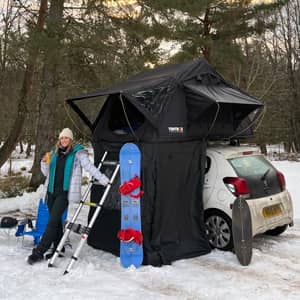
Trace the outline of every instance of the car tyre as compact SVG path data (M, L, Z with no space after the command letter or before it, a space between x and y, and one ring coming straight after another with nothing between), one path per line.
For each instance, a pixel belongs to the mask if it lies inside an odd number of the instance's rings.
M271 230L266 231L265 233L266 235L277 236L281 234L286 231L286 230L288 226L289 225L282 225L284 226L279 226Z
M212 248L216 248L225 251L233 251L232 223L231 219L224 213L220 211L216 210L212 210L205 213L205 224L208 240Z

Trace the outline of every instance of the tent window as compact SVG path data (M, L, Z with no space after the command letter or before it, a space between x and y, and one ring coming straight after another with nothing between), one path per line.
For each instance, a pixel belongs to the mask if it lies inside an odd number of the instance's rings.
M131 133L131 127L135 131L142 126L145 120L144 116L139 112L136 107L131 104L124 96L122 100L123 100L124 108L119 98L114 98L111 110L108 125L109 123L109 129L115 133L115 134L124 135Z
M132 94L130 95L138 101L140 105L144 107L144 109L151 113L152 116L159 116L163 110L165 105L166 105L168 98L167 96L170 91L170 86L165 86L161 87L156 87L156 88L139 91ZM159 97L159 101L155 100L158 96Z
M97 96L99 97L92 98L82 99L74 103L78 108L91 124L94 124L102 107L106 100L107 96Z

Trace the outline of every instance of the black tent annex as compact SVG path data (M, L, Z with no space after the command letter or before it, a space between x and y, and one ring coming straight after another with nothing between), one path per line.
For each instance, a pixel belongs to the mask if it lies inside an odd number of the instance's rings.
M206 156L206 143L208 139L219 139L251 134L253 121L259 110L263 107L262 103L226 81L203 58L179 64L163 66L143 72L122 83L81 96L66 100L92 131L95 164L98 164L104 152L108 151L110 160L117 160L120 147L127 142L135 142L142 151L142 182L145 193L141 200L142 228L144 239L144 264L159 265L168 264L175 260L202 255L211 251L205 233L202 194ZM116 234L120 228L120 197L117 192L118 181L112 191L88 238L88 245L119 255L119 242ZM92 189L91 198L95 201L100 201L101 187L97 186ZM95 116L93 120L88 116L91 111L88 107L91 102ZM107 99L102 107L103 95Z

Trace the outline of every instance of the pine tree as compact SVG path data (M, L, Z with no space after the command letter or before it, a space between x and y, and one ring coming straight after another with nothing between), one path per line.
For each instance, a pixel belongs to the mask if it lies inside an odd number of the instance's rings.
M149 13L149 23L152 27L154 32L158 33L158 38L179 43L180 48L177 54L172 57L171 61L179 61L196 58L202 56L212 63L220 69L225 71L232 63L241 62L243 59L243 52L239 43L239 39L247 38L263 32L273 24L265 18L261 18L261 15L272 14L276 8L283 4L280 2L275 2L267 4L255 4L250 0L224 1L226 0L195 0L191 1L169 0L141 0L142 4Z

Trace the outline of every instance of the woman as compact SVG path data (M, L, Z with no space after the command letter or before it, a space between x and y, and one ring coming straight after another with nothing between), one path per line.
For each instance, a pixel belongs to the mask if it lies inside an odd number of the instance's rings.
M41 161L41 169L46 178L45 186L47 186L47 203L50 215L46 229L39 244L33 249L32 253L27 260L29 264L33 264L39 261L43 260L45 253L53 243L53 252L47 258L52 256L63 234L63 229L61 219L64 212L70 202L79 202L81 197L82 167L101 184L105 186L109 183L109 179L103 174L90 162L87 151L81 145L73 143L73 133L68 127L61 131L55 150L51 154L50 162L46 154Z

